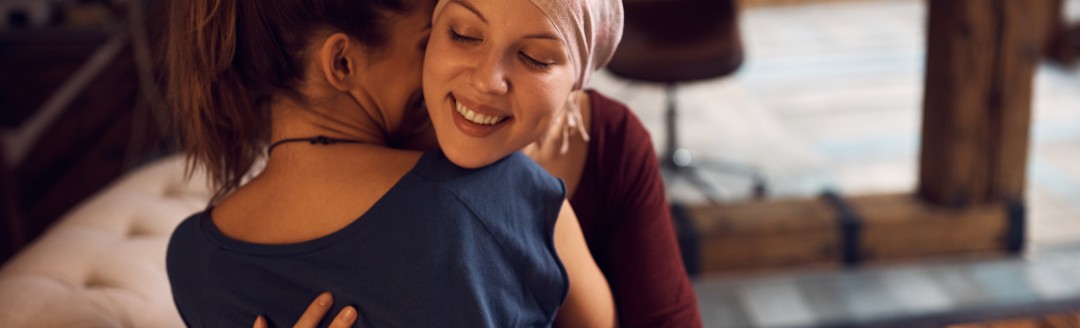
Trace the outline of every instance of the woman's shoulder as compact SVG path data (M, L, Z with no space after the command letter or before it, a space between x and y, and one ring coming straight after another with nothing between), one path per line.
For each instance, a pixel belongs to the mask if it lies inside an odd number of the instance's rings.
M648 131L637 116L633 113L627 105L595 90L589 89L588 93L590 97L591 113L590 135L596 135L608 141L621 140L625 143L632 144L648 140L651 145L651 138Z
M590 99L592 107L590 127L590 147L588 156L597 160L612 161L622 163L628 161L637 161L650 156L656 156L651 135L639 118L623 103L594 90L589 90ZM607 166L599 162L600 167Z
M191 215L180 223L170 236L166 252L166 270L171 282L175 284L194 281L198 280L198 272L205 268L206 261L214 251L215 247L206 236L203 225L206 218L205 211Z
M205 211L200 211L189 216L180 223L173 231L170 237L169 251L176 249L181 250L191 250L195 246L207 241L203 236L202 225L202 221L205 217Z
M590 203L605 204L601 207L613 207L625 209L643 206L663 206L663 192L655 149L649 132L637 117L627 106L596 91L590 91L591 101L593 107L588 157L574 201L575 207L594 207ZM618 210L608 208L595 211L597 217L614 217L620 215L610 215ZM648 203L631 201L638 194L654 195ZM586 217L583 221L593 220Z

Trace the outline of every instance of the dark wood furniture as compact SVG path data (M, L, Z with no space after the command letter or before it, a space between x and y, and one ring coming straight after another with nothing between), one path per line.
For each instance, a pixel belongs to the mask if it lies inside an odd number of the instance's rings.
M6 165L0 165L0 218L0 234L3 238L0 244L0 262L10 257L17 250L23 246L26 242L22 227L23 221L19 213L18 206L16 199L14 181L10 171ZM7 163L4 154L5 149L3 143L0 143L0 163Z

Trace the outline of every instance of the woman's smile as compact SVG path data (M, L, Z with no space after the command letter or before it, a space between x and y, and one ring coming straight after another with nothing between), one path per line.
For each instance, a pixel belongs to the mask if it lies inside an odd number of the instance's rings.
M458 98L452 94L449 99L452 104L451 108L454 124L465 135L477 138L481 138L489 136L500 130L513 120L512 116L502 114L500 110L471 101Z
M493 115L487 115L479 113L471 109L464 105L460 102L456 102L456 110L469 121L477 124L486 125L493 125L502 121L506 117L501 117Z

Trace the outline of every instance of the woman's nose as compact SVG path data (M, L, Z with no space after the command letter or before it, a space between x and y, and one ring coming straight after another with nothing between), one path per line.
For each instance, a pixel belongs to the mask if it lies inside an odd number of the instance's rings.
M472 72L471 81L472 86L481 92L488 94L499 95L506 94L509 90L509 83L503 66L501 60L498 56L488 56L478 62Z

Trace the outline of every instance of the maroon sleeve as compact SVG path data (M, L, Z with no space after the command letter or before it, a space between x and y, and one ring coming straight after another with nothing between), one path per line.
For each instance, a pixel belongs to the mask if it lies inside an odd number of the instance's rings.
M653 146L648 132L636 117L623 105L593 92L593 140L583 177L572 202L576 212L580 204L584 213L578 214L590 248L600 267L609 280L617 307L620 327L698 327L702 325L696 297L693 291L681 257Z

